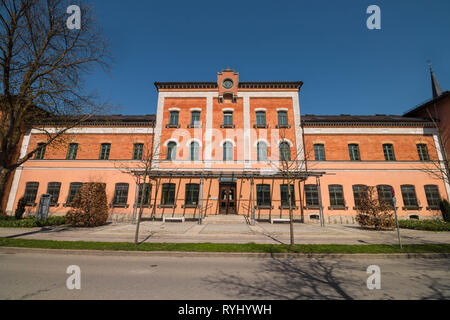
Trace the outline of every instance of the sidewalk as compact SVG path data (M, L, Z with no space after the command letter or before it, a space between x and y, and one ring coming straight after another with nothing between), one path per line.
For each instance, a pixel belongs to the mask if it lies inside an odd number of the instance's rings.
M143 242L188 243L208 242L221 243L252 243L289 244L289 224L272 224L264 222L258 222L253 226L243 223L210 223L206 220L202 225L192 221L181 223L176 222L146 221L141 223L139 240ZM129 223L114 223L109 225L91 229L84 228L54 227L26 229L8 228L0 228L0 237L70 241L126 242L133 242L136 226ZM327 225L323 228L318 225L296 223L294 227L295 243L301 244L398 244L396 231L374 231L362 230L356 225ZM450 243L450 232L435 232L401 229L402 243L407 244Z

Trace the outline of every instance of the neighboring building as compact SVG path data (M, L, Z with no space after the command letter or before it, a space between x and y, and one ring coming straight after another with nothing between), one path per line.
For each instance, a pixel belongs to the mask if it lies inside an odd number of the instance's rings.
M139 159L152 147L154 151L151 188L145 202L144 216L160 219L164 216L183 216L187 218L198 218L200 211L205 215L230 214L255 215L256 219L287 217L289 212L288 187L293 193L291 205L294 209L295 219L307 222L316 221L322 215L326 223L354 223L358 199L366 186L376 186L379 195L388 200L392 197L392 187L397 198L398 212L401 218L428 218L441 216L437 206L441 198L449 199L450 186L441 179L434 179L425 171L432 168L429 159L438 159L440 150L438 132L431 121L425 118L380 115L372 116L329 116L301 115L298 95L303 82L239 82L239 75L232 70L224 70L218 74L217 82L173 82L155 83L159 94L156 116L117 116L98 118L70 132L64 145L49 146L16 171L8 201L7 211L12 213L20 197L25 196L29 203L29 211L34 212L41 194L48 193L54 195L53 214L63 214L70 209L70 202L83 182L106 182L111 218L115 220L130 219L136 209L139 189L133 176L124 172L124 168L134 168L137 173L142 163ZM43 137L35 129L23 139L22 153L38 145ZM286 163L296 163L295 170L289 172L296 178L289 188L286 176L279 169Z

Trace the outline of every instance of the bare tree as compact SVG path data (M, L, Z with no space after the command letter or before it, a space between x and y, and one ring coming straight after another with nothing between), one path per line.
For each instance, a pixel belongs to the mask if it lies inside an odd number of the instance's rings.
M150 141L146 141L143 146L142 154L137 156L139 161L131 166L129 163L119 163L117 168L121 171L132 176L135 181L137 186L140 191L140 196L136 205L139 205L137 216L135 238L134 243L136 247L138 241L140 224L144 208L144 205L148 205L150 203L144 203L146 193L152 189L148 189L151 181L156 181L156 177L152 173L154 164L159 158L159 145L154 145L154 134L152 133L150 137Z
M108 67L110 59L107 45L94 21L91 8L81 4L81 29L70 30L66 24L69 17L66 11L70 3L65 0L0 0L0 90L0 198L4 196L5 185L11 172L28 160L40 149L38 147L28 151L23 157L18 157L19 144L24 134L33 128L40 130L46 138L41 148L56 141L70 129L91 118L93 114L104 112L105 105L100 104L96 95L92 93L86 93L82 77L100 67L105 71Z
M291 185L294 186L296 181L302 178L307 171L307 156L304 151L304 148L297 148L294 153L291 152L291 148L287 146L290 144L286 138L286 129L282 128L280 131L280 139L279 156L278 160L271 160L270 163L277 172L282 175L287 184L287 190L290 226L290 245L295 245L294 232L294 217L293 213L294 209L292 205L293 195L291 191Z

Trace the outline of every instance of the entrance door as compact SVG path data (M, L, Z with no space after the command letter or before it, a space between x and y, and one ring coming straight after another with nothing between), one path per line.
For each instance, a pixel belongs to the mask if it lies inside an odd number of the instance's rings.
M219 213L222 214L236 214L236 185L234 184L221 184L219 190Z

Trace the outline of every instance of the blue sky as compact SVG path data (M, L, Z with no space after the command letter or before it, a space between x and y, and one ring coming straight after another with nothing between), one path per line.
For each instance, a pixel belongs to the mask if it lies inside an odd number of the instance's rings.
M431 97L431 86L426 61L431 60L436 75L443 89L450 90L450 0L405 0L373 1L358 0L324 1L282 0L272 1L228 0L191 1L93 0L92 4L104 33L111 43L111 49L115 60L110 73L96 72L87 78L88 89L98 91L103 98L122 107L114 113L131 114L151 114L156 112L157 93L153 83L157 81L216 81L217 72L229 66L239 72L241 81L304 81L300 96L301 112L316 114L400 114ZM381 30L366 29L367 6L377 4L381 9Z

